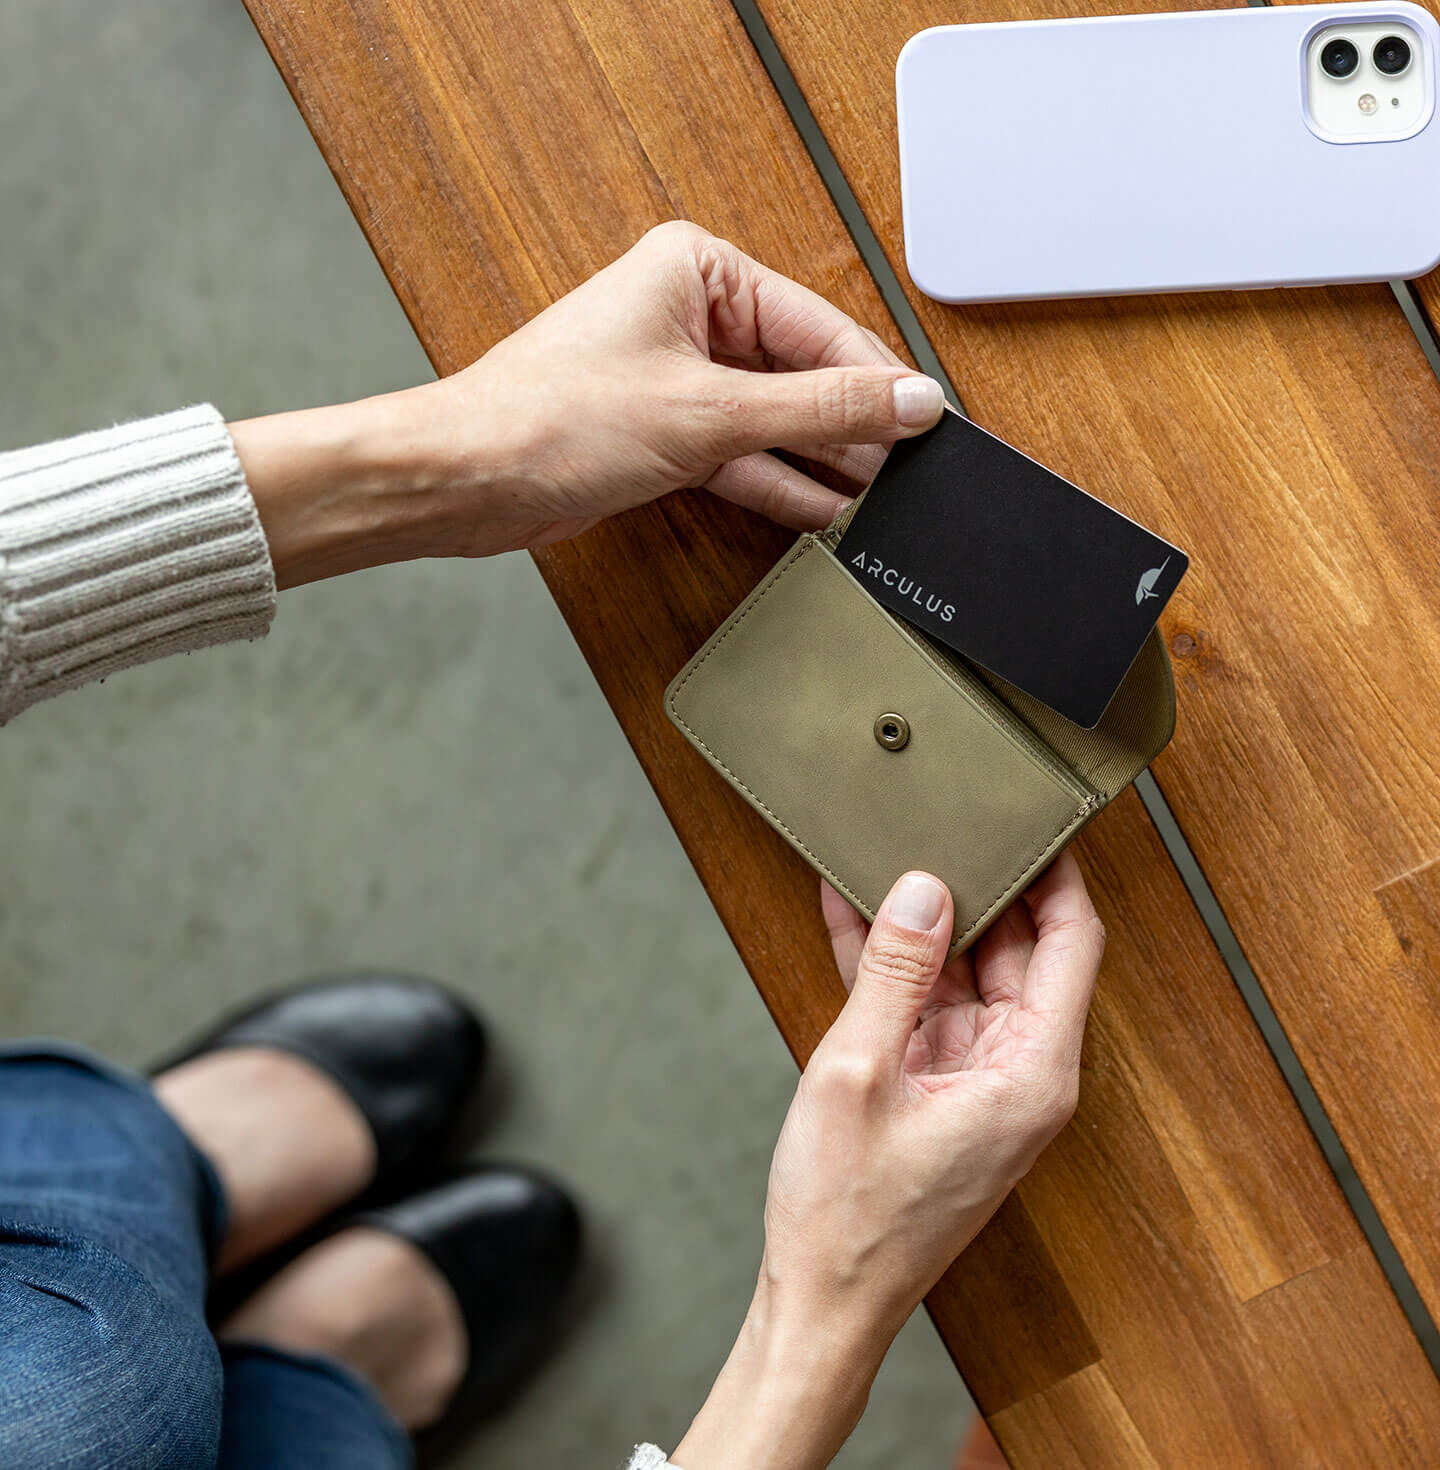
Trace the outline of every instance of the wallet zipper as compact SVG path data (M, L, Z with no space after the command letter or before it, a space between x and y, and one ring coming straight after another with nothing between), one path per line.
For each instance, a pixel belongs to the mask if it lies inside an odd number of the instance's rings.
M862 491L846 505L818 537L833 551L847 528L866 492Z
M1097 801L1100 795L1052 752L1029 727L980 677L917 631L906 627L922 653L937 669L960 685L968 696L981 707L1066 789L1086 804Z

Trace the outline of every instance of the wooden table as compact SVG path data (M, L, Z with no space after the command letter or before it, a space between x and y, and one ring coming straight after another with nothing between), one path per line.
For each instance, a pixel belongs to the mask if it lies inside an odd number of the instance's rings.
M976 420L1191 550L1193 569L1163 620L1180 683L1180 730L1154 774L1426 1307L1440 1309L1440 867L1440 789L1435 732L1440 692L1440 390L1394 295L1384 286L958 309L932 304L907 285L902 258L891 69L903 40L929 23L1174 7L1176 0L979 0L961 7L932 0L759 0L758 15L793 73L928 338ZM1079 850L1112 938L1088 1036L1079 1115L928 1301L937 1326L1014 1466L1440 1464L1440 1384L1139 798L1128 793L1087 832ZM688 215L821 292L907 350L743 24L727 0L247 0L254 18L438 371L455 371L666 218ZM812 875L685 745L661 714L661 689L768 566L789 536L692 493L622 517L537 558L544 575L792 1052L803 1062L842 1000L819 924Z

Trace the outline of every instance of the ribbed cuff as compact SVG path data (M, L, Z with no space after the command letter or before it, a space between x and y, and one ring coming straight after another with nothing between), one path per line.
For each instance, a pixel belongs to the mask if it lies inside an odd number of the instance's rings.
M275 575L259 518L224 421L212 406L202 405L61 441L0 454L0 724L37 701L141 662L234 639L254 639L267 631L275 609Z
M664 1451L653 1444L637 1444L622 1470L675 1470L668 1460Z

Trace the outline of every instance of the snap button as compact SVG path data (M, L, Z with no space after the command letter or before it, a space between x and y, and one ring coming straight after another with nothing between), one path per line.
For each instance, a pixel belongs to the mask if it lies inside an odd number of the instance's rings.
M899 751L907 744L910 737L910 728L908 722L902 715L892 712L879 714L874 724L873 731L875 738L880 745L888 750Z

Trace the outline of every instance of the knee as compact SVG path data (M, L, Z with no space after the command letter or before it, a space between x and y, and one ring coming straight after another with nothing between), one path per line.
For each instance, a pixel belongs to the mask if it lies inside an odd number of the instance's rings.
M199 1312L168 1301L142 1278L113 1261L110 1268L118 1277L102 1297L0 1266L0 1464L11 1470L41 1470L61 1462L84 1470L123 1466L130 1470L165 1470L213 1465L217 1453L222 1392L221 1368L217 1348Z

